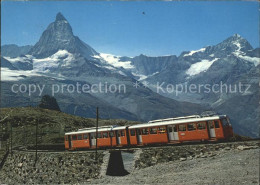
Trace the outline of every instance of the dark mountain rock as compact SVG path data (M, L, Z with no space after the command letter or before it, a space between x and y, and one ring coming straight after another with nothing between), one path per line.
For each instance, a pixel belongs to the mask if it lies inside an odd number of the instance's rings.
M161 72L163 70L167 69L168 66L177 61L177 57L175 55L169 56L151 57L143 55L138 55L140 56L135 57L132 59L131 60L136 69L139 74L147 75L151 75L155 73Z
M6 67L12 70L32 70L33 68L33 63L32 59L29 58L23 55L22 55L19 57L15 58L15 60L11 58L11 59L6 58L2 57L1 58L1 67ZM11 61L12 60L14 61Z
M41 108L52 110L60 111L60 108L55 98L48 95L44 95L42 98L40 103L39 106Z
M18 46L14 44L9 44L11 45L5 45L1 46L1 55L4 56L10 57L13 58L18 57L18 56L27 54L29 51L33 46L29 45L25 46Z
M260 58L260 48L258 48L251 50L247 51L247 55L251 57L256 57Z
M5 59L6 58L1 57L1 68L4 68L2 67L7 68L11 70L17 70L16 66L15 68L14 65L12 63Z
M253 49L249 42L238 34L236 34L228 38L222 42L216 45L211 47L207 47L205 51L206 54L214 54L215 57L224 57L231 54L232 53L237 51L246 52Z
M89 58L94 55L98 54L95 50L88 45L82 41L76 36L73 35L73 32L71 26L61 13L58 13L55 22L51 23L48 27L43 33L40 39L28 53L38 58L45 58L52 55L58 51L59 50L66 50L71 53L75 53L80 54L86 58Z
M259 95L260 97L259 91L249 95L244 95L234 96L225 101L225 102L214 109L221 113L229 115L232 124L235 132L241 135L249 135L255 137L259 137L259 122L260 118Z

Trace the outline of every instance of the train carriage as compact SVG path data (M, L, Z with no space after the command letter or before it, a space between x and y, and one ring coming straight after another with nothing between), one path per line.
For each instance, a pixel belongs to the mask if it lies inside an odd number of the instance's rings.
M202 117L198 115L183 117L175 118L171 118L151 121L146 124L140 124L128 127L130 133L131 137L130 136L131 145L144 145L160 143L167 143L178 142L193 141L216 140L224 139L233 136L232 128L226 115ZM134 132L135 130L136 137L134 137Z
M103 127L99 127L98 130L98 134L96 138L96 128L97 127L90 128L80 129L77 131L73 132L65 133L65 149L76 150L74 149L91 148L95 148L96 146L96 139L98 140L98 147L112 147L117 145L116 142L115 133L116 132L112 131L113 126L107 126Z
M227 116L223 115L205 116L194 115L183 117L154 120L144 124L140 124L129 126L108 126L98 127L98 134L96 138L96 127L81 129L75 132L70 132L65 134L65 149L76 150L74 149L90 148L88 149L99 147L97 148L135 146L157 144L177 143L192 141L214 141L228 138L233 136L233 132L232 127ZM97 145L95 144L97 139Z

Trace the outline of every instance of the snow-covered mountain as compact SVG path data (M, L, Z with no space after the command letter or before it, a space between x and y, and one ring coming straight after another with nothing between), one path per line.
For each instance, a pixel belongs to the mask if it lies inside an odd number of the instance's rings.
M51 94L51 84L66 85L78 83L91 85L100 83L107 84L125 85L126 93L71 93L67 92L54 94L60 104L62 110L68 113L84 116L95 117L95 106L100 106L104 118L120 118L136 120L147 120L198 113L203 110L211 108L221 113L231 115L235 130L239 133L252 136L258 136L257 130L260 110L259 105L256 100L259 94L259 77L260 59L259 48L254 49L246 39L237 34L230 37L216 45L203 47L193 51L185 51L178 56L173 55L153 57L142 55L131 57L100 53L96 51L73 34L71 26L61 13L58 13L54 22L49 25L35 45L26 53L14 57L5 52L1 58L2 96L6 96L2 102L2 106L21 106L35 104L41 98L36 95L30 97L25 94L17 94L10 92L11 86L14 82L28 84L32 83L45 85L49 87L45 89L44 93ZM215 84L237 84L241 82L251 85L247 93L225 93L204 92L205 88L198 92L185 91L181 92L175 89L170 92L158 91L157 85L162 83L161 88L166 91L168 83L173 86L194 84L196 86L208 84L211 86ZM242 100L242 104L237 101Z
M55 96L60 105L62 111L80 116L91 117L95 117L95 112L96 106L100 106L100 115L104 118L118 118L134 120L146 120L199 113L203 110L202 106L193 103L181 102L162 96L141 85L137 88L133 85L137 82L129 69L133 67L126 61L121 63L116 57L96 52L96 51L74 35L71 26L61 13L58 13L54 22L49 25L42 35L37 43L33 46L29 52L24 55L18 57L2 56L4 62L1 64L2 94L2 107L34 105L40 100L39 91L30 95L26 91L23 93L15 93L11 91L13 84L21 84L29 86L31 84L37 84L37 87L44 87L42 94L52 94L54 90L53 85L60 90L55 93ZM81 89L71 92L71 88L78 87ZM117 92L108 88L118 87ZM87 87L92 90L86 92Z
M60 50L66 50L71 53L76 53L81 55L88 59L89 58L94 55L98 54L95 50L82 41L76 36L74 36L71 26L61 13L58 13L55 22L51 23L48 27L43 33L40 39L29 52L28 54L35 56L37 58L45 58L54 54Z

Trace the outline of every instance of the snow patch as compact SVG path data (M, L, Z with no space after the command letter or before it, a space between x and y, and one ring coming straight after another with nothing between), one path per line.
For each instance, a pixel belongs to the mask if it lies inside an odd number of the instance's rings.
M53 68L57 68L59 65L64 66L70 66L72 61L74 60L74 56L66 50L60 50L56 52L56 53L49 57L41 59L33 59L33 70L35 71L44 72L48 72L48 69Z
M132 72L133 75L139 78L138 80L140 81L145 79L149 77L148 76L140 74L139 74Z
M131 73L135 76L140 78L137 80L141 81L147 79L147 78L159 73L160 72L156 72L152 74L147 76L146 75L138 74L133 72Z
M33 71L29 71L17 70L11 70L7 68L3 68L5 67L1 68L1 80L4 81L16 81L22 79L26 78L24 77L37 76L43 76L40 74L38 74Z
M111 54L100 53L100 55L97 55L93 56L94 58L101 59L107 63L117 68L118 68L122 67L126 69L131 69L135 67L131 64L131 61L123 61L125 62L120 61L120 56L111 55Z
M32 56L31 55L27 55L30 57L25 56L27 57L18 57L14 58L8 57L2 57L12 63L23 62L23 63L27 63L30 61L27 59L32 59Z
M115 70L115 68L111 66L103 66L106 68L110 70ZM101 67L101 66L100 65L100 67Z
M186 74L191 75L189 76L193 76L205 71L207 71L213 63L219 59L220 58L216 58L210 61L208 60L203 60L199 62L192 64L188 70L187 69Z
M249 62L250 62L254 63L255 67L259 65L260 63L260 58L255 57L251 57L247 56L237 55L238 57Z
M124 76L127 76L124 72L120 71L118 73Z
M195 53L200 52L204 52L206 48L202 48L198 50L191 51L187 54L183 55L184 57L187 56L191 56Z

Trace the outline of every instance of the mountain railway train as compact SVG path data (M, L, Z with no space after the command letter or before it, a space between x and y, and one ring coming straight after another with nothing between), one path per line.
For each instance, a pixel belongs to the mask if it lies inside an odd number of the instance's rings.
M106 126L98 127L97 144L97 148L125 147L134 147L148 145L160 144L179 143L193 141L214 141L227 139L233 136L233 130L228 118L226 115L203 116L197 115L191 115L193 116L180 117L149 121L148 123L129 126ZM86 149L96 148L96 127L80 129L78 131L65 133L65 149L69 150Z

